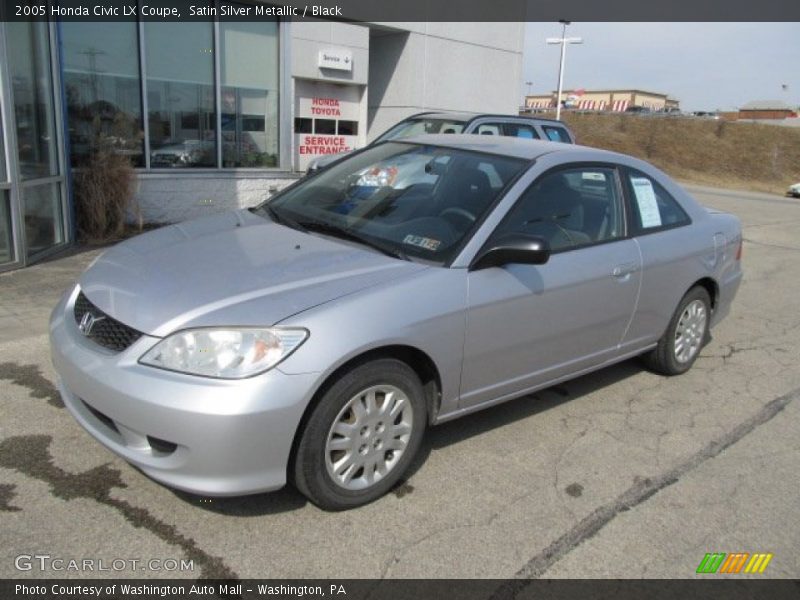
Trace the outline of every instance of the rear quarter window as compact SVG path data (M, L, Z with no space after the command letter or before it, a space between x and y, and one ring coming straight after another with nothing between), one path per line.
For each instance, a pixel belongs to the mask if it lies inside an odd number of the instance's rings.
M566 143L573 143L568 133L564 128L556 126L544 125L542 128L545 134L550 141Z
M689 224L691 220L677 200L673 197L654 179L639 171L633 170L627 170L624 178L631 206L632 229L634 234L640 234L678 227Z

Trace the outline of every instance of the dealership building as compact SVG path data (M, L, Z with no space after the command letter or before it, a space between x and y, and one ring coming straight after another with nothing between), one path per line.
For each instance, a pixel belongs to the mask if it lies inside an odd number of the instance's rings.
M146 222L174 222L222 210L255 205L298 177L310 160L319 155L363 146L400 119L425 109L514 114L518 109L524 23L347 23L334 21L269 19L227 21L218 17L214 21L0 22L0 271L20 267L62 250L74 240L74 209L70 183L72 173L85 163L98 134L131 160L137 172L136 199ZM230 2L217 2L218 6L237 6Z

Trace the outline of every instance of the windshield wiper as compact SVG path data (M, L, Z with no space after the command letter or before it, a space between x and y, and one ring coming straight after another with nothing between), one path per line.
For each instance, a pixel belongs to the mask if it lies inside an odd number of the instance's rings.
M280 214L268 203L262 207L269 215L271 219L275 222L300 231L306 232L308 230L303 225L292 219Z
M399 249L389 247L358 235L350 230L332 224L319 221L301 221L297 223L306 231L316 232L365 245L378 251L386 255L403 260L410 261L408 255Z

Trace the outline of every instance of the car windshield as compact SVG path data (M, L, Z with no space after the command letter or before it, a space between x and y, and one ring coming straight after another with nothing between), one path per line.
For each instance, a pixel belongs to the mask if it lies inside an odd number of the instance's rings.
M507 185L528 163L521 159L429 145L389 142L365 150L336 164L312 178L301 181L253 211L285 225L366 245L397 257L446 264L454 257L461 244Z
M416 118L403 121L399 123L377 138L374 143L385 141L396 140L422 134L455 133L462 133L466 122L453 119L431 118Z

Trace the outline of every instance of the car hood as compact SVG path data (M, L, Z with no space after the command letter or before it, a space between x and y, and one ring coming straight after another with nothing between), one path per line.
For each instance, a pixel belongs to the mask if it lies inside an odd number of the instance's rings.
M231 212L166 227L121 243L104 253L79 279L80 288L94 305L115 319L146 334L161 337L179 329L197 326L220 326L273 325L295 314L346 295L429 268L423 265L394 259L350 243L308 234L279 225L244 210Z

